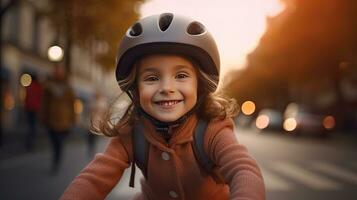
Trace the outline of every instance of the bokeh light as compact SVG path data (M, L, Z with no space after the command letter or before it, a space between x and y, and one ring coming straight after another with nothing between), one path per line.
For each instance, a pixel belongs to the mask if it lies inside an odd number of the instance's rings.
M57 62L62 60L63 56L64 53L62 48L58 46L54 45L56 46L51 46L48 50L48 58L50 61Z
M256 127L259 129L266 129L264 128L268 127L270 120L268 116L266 115L259 115L256 120Z
M289 103L286 108L284 115L284 117L288 118L292 117L296 117L299 111L299 107L298 104L294 103Z
M32 78L29 74L25 73L26 74L22 74L20 78L20 84L25 87L29 86L31 84L32 80Z
M335 118L332 116L326 116L323 120L323 124L324 128L328 129L329 130L334 128L335 126Z
M297 122L295 118L288 118L284 121L283 126L284 130L289 131L289 132L295 130L297 126Z
M248 115L250 115L254 113L256 108L255 103L251 101L246 101L242 104L241 109L243 113L243 114Z
M81 100L80 99L76 99L74 103L74 110L77 115L81 114L83 111L83 104Z
M15 105L15 101L13 96L9 93L6 93L4 99L4 108L9 111L13 109Z

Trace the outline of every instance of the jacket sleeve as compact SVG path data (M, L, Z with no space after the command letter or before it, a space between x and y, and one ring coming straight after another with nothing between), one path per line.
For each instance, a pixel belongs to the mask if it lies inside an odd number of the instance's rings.
M82 171L72 182L67 188L60 199L65 200L70 200L74 199L79 200L95 200L104 199L110 192L120 179L122 175L124 170L128 167L130 163L128 153L124 147L121 141L118 137L110 139L109 143L104 152L95 156L94 160L89 163Z
M260 170L256 162L248 153L247 149L243 145L239 144L233 131L231 127L226 127L218 131L208 144L208 152L211 157L215 163L219 166L219 171L224 178L230 189L230 199L239 200L265 200L265 188L263 178L261 174Z

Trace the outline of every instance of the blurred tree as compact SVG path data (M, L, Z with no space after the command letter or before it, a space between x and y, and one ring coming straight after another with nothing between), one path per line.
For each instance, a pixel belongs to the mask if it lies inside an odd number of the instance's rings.
M267 19L268 26L266 32L261 39L259 45L248 57L248 63L247 68L228 84L226 88L232 96L237 98L238 101L244 98L251 98L247 94L257 98L257 101L263 102L267 99L275 99L276 95L284 97L282 101L287 102L298 99L291 98L301 98L302 95L287 95L294 91L302 91L300 90L291 90L292 87L298 87L304 84L318 83L318 80L329 79L334 83L337 96L337 102L343 103L343 98L339 90L340 68L340 63L344 61L353 62L357 62L357 1L353 0L332 0L328 1L322 0L282 0L286 5L286 9L280 14L272 18ZM314 82L308 80L317 80Z
M65 60L67 68L70 72L71 55L70 51L72 44L77 44L90 50L96 61L102 65L107 70L114 68L114 61L116 56L118 43L128 27L139 17L138 8L145 0L105 0L101 1L93 0L50 0L50 11L48 13L52 20L54 25L60 33L64 34L66 38L65 56Z

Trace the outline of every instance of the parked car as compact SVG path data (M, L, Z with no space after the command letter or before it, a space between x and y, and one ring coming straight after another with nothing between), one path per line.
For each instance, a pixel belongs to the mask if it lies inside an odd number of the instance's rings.
M239 114L235 119L235 122L238 127L242 127L249 128L251 127L252 121L254 121L254 116L250 115L248 116L243 114Z
M335 127L335 123L336 124L334 115L327 110L323 110L311 107L300 105L294 103L290 103L287 107L284 113L284 118L283 127L285 131L295 134L316 134L324 136L328 135Z
M258 129L263 130L276 130L281 131L283 128L283 116L282 112L276 109L270 108L265 108L260 111L255 121L255 125Z

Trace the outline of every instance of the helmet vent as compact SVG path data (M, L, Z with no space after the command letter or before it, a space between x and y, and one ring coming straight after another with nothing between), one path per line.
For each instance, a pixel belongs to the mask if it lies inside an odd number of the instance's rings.
M205 32L206 31L204 25L200 24L202 23L197 22L194 22L190 23L187 29L187 32L191 35L199 35Z
M129 32L129 35L132 36L136 37L137 36L141 35L142 31L142 27L140 23L135 23L131 28Z
M173 14L171 13L164 13L160 15L159 22L159 26L161 31L166 31L170 25L173 19Z

